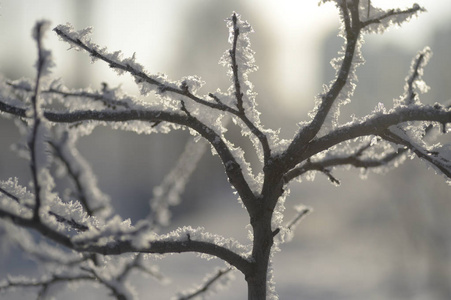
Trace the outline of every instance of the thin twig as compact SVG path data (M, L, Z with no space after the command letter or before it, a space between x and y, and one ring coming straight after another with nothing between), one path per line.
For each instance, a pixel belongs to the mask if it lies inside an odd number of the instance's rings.
M211 286L217 281L232 270L232 268L228 267L223 269L218 270L216 274L215 274L210 278L200 287L196 290L189 294L182 296L179 297L178 300L186 300L193 299L198 296L208 291Z
M232 68L234 83L235 91L235 95L237 102L237 107L239 111L243 114L244 114L243 100L243 94L241 91L240 81L239 78L238 67L236 59L237 43L240 34L240 30L237 24L237 17L235 13L232 15L233 29L233 34L232 49L229 51L231 59L232 65L231 63Z
M30 152L30 161L31 173L35 191L35 205L33 213L33 220L40 220L39 212L41 205L41 198L40 196L41 188L38 177L37 154L37 142L38 132L41 121L40 116L38 111L40 103L38 101L40 89L40 83L43 70L47 58L43 52L42 40L45 23L46 22L42 21L36 24L35 29L35 35L38 51L37 74L33 94L31 98L33 113L33 125L30 138L28 144Z
M16 196L12 194L0 187L0 192L4 194L18 203L20 203L20 199Z
M88 280L95 280L96 278L92 276L88 275L68 276L52 275L52 277L39 280L30 279L26 281L21 278L21 279L16 280L9 278L6 281L4 285L0 285L0 291L5 290L11 288L15 288L19 287L23 288L32 287L42 287L46 286L47 287L54 284L61 282L83 281Z
M407 91L407 95L406 104L409 105L414 103L414 99L416 95L413 85L420 75L419 71L425 59L425 53L423 52L418 55L413 64L413 71L409 77L407 81L407 87L408 85Z
M62 150L60 145L54 142L49 141L49 145L54 149L55 154L63 163L68 173L72 179L76 187L78 199L82 205L84 209L89 216L93 216L96 212L105 208L102 206L95 208L92 207L91 203L88 202L88 198L86 195L86 189L81 179L82 175L81 171L75 169L73 163L69 162L77 158L73 156L69 159L67 152ZM61 143L67 143L67 135ZM79 162L77 166L82 166Z
M102 93L92 93L84 91L76 92L66 92L52 88L48 89L42 90L39 92L42 94L52 94L59 95L65 98L68 97L76 97L87 98L96 101L101 101L105 105L110 107L121 106L126 108L130 108L128 104L125 100L111 98ZM32 92L32 90L26 87L15 84L11 82L7 82L8 85L15 89L21 90L29 92Z
M301 166L293 169L286 173L284 177L285 181L288 182L310 171L319 171L325 173L329 178L333 182L339 184L340 182L335 178L331 174L328 168L333 167L350 165L358 168L362 168L366 169L379 167L387 164L395 159L399 157L406 152L406 149L400 149L396 152L388 153L383 157L378 159L370 158L365 159L359 158L365 150L369 149L369 146L365 146L356 151L355 153L345 157L340 157L328 158L315 162L308 161L308 162Z
M88 226L81 224L71 219L70 220L64 217L59 214L52 211L48 211L48 215L55 217L56 221L62 223L66 224L70 226L74 229L80 231L86 231L90 228ZM0 188L0 193L4 194L15 201L19 204L23 202L16 196L10 193L2 188ZM33 210L34 206L28 204L24 204L25 208ZM13 220L14 222L14 217Z
M296 216L286 225L286 228L291 231L304 217L312 211L312 209L308 207L303 207L303 209L299 211L298 212ZM280 233L281 229L280 227L278 228L276 228L272 233L273 237L274 237Z
M107 63L111 68L121 70L127 72L136 77L138 81L145 82L158 88L160 93L171 92L183 96L185 96L198 103L211 108L229 112L234 112L231 108L227 106L207 101L192 94L189 90L182 88L176 88L168 85L155 79L148 75L143 71L135 69L128 64L123 64L117 61L111 59L101 53L95 49L91 48L82 41L78 39L75 39L63 31L58 28L55 28L54 31L63 39L72 44L76 45L84 50L89 53L92 57L100 59Z
M348 10L347 1L341 1L340 7L344 17L343 20L345 26L346 40L346 45L345 54L343 58L342 63L337 73L337 77L326 94L322 95L322 100L312 121L306 126L300 129L298 133L284 154L284 158L287 162L291 161L296 152L300 152L306 145L310 141L315 137L323 125L333 105L348 81L349 76L351 72L354 57L361 29L358 17L358 6L356 9L353 4ZM350 20L349 11L351 12L352 20Z
M369 19L361 23L362 28L366 27L372 24L379 23L383 20L390 17L403 14L413 14L424 9L419 6L418 4L413 4L415 5L411 8L405 10L393 9L392 9L380 16L373 19Z
M409 149L415 153L418 157L423 159L427 161L433 165L441 171L445 175L449 178L451 178L451 162L448 158L440 157L436 153L425 150L427 149L422 149L419 145L415 145L408 140L395 133L391 130L387 129L381 136L383 138L391 142L406 146Z
M308 207L304 207L301 211L299 211L297 215L288 223L287 228L288 229L290 230L295 226L306 216L312 211L312 209Z

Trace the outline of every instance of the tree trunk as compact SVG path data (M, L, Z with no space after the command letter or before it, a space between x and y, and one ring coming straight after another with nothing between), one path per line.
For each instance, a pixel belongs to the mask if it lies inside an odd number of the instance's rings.
M246 277L246 279L248 286L248 300L266 300L267 282L267 278L269 261L271 248L273 244L273 234L271 228L271 223L272 211L266 211L259 214L256 218L252 218L251 223L253 227L253 232L254 236L252 256L254 260L254 268L251 274Z

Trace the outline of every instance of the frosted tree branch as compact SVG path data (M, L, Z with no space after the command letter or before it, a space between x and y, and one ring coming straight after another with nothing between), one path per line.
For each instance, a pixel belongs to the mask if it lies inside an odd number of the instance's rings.
M184 150L173 169L166 175L161 184L153 189L153 193L154 197L150 200L150 205L151 209L149 217L151 222L155 225L164 226L168 225L170 217L169 206L174 206L180 203L180 196L184 189L190 177L204 153L207 147L207 142L204 140L195 141L193 140L189 140L186 145Z
M39 280L35 279L16 278L10 277L4 281L0 282L0 291L9 289L14 288L31 288L36 287L40 288L37 299L46 299L45 296L48 289L52 286L59 283L64 282L92 281L96 279L93 275L85 274L83 275L77 275L73 276L69 275L66 276L62 275L54 275L50 277L45 277Z
M44 27L47 26L46 22L42 21L37 23L34 29L33 34L37 44L38 53L37 70L37 74L33 94L31 98L32 108L33 116L32 114L33 123L28 145L30 152L30 164L33 183L35 191L35 205L33 211L33 217L36 221L40 219L39 212L41 205L41 188L38 177L39 177L38 162L36 145L39 134L38 133L41 123L41 117L39 97L41 78L45 72L45 65L48 64L48 57L49 53L43 49L42 43L43 35L45 30Z
M70 142L69 143L68 132L62 133L59 141L49 141L49 143L56 155L63 163L70 177L73 181L76 187L76 195L88 215L92 216L101 212L107 216L109 213L109 198L99 190L96 185L97 181L88 164L78 152L74 144Z
M310 171L319 171L325 173L333 183L340 184L340 181L331 175L331 169L329 168L340 166L347 166L347 165L365 169L378 167L386 165L406 152L406 149L399 149L398 151L386 154L381 158L361 158L363 151L359 151L347 157L333 157L313 162L309 160L301 166L290 170L284 177L285 181L288 182Z
M229 267L227 268L219 269L219 270L215 272L212 276L208 276L205 281L201 286L197 288L193 291L188 293L183 293L185 294L180 296L179 295L178 300L185 300L194 299L199 296L206 293L207 292L211 291L212 286L215 284L220 280L226 275L233 270L233 269Z
M137 254L132 260L128 262L120 273L117 277L117 281L121 282L125 282L127 278L132 271L137 270L143 273L147 274L151 276L159 281L164 281L165 277L155 268L151 269L144 265L143 259L143 255L141 254Z
M133 120L151 122L168 122L189 127L197 132L208 141L215 149L225 165L225 169L231 183L235 188L243 200L243 203L247 206L255 205L252 201L255 197L253 192L249 187L242 173L241 167L221 137L214 131L191 115L181 114L163 111L153 110L131 110L113 111L109 110L99 111L92 111L77 111L68 113L52 112L48 111L44 113L44 117L51 122L62 123L71 123L91 120L111 122L123 122ZM21 117L26 117L25 109L12 106L4 102L0 99L0 110Z
M301 205L300 205L296 207L296 209L297 213L294 218L290 221L289 221L285 227L288 231L293 231L299 222L310 213L311 213L312 209L308 207ZM279 227L273 231L273 236L280 234L281 230L281 228Z
M53 216L55 218L57 222L68 225L75 230L83 232L83 231L87 231L89 228L85 225L78 223L72 219L68 219L61 215L52 211L47 212L49 216ZM22 219L18 216L15 216L15 215L2 209L0 209L0 215L4 214L3 215L9 218L15 222L14 220L18 220ZM0 189L0 193L2 193L15 201L20 204L23 202L17 197L5 190L1 188ZM31 205L24 204L23 206L27 209L32 210L35 208Z
M232 14L233 30L233 35L232 48L230 51L230 55L232 63L231 65L233 73L233 77L235 90L235 97L237 101L236 105L240 113L244 114L243 99L243 94L241 90L241 86L239 77L238 72L238 67L236 59L237 44L238 38L240 34L240 30L238 26L237 25L237 18L236 14Z
M406 97L405 102L406 105L416 104L418 102L417 95L415 91L418 85L422 85L421 89L424 93L427 86L423 83L421 78L423 74L423 69L428 62L431 55L431 50L427 47L417 55L412 61L411 70L411 74L406 78L405 97Z
M250 271L251 265L249 261L238 254L225 247L223 247L215 243L209 242L192 240L189 235L184 240L149 240L146 246L139 247L133 246L133 239L129 237L128 233L116 235L117 242L109 243L105 245L99 245L92 243L78 242L74 243L70 237L58 232L37 220L24 218L0 209L0 218L9 219L17 225L27 228L33 229L50 239L68 248L79 252L96 253L104 255L117 255L127 253L152 253L159 254L172 253L195 252L209 254L220 258L234 266L245 274Z
M0 192L2 193L13 200L18 203L20 203L20 199L16 196L10 193L4 189L0 187Z
M139 84L144 82L152 86L154 86L158 93L163 94L167 92L171 92L180 96L185 96L198 103L206 106L215 109L231 112L233 111L231 108L223 104L217 102L215 103L200 98L191 93L187 84L186 81L182 81L179 87L172 83L167 82L162 79L158 79L158 77L146 74L142 66L136 63L134 57L130 59L122 61L117 57L116 53L112 54L102 53L105 49L97 50L101 48L93 43L89 45L78 38L75 38L71 36L68 26L61 26L54 28L54 31L65 41L88 52L93 59L100 59L107 63L112 68L129 73L135 77L135 81Z
M425 160L434 166L442 173L450 179L451 179L451 159L441 156L440 152L426 149L417 144L410 141L409 138L404 138L401 136L407 137L405 132L398 128L397 131L401 134L398 134L393 131L389 129L384 132L381 136L388 141L399 144L405 146L416 154L420 158Z
M391 126L401 123L411 121L430 121L442 124L451 123L451 110L429 106L411 106L409 107L402 107L396 108L385 114L378 114L366 117L363 121L347 125L343 125L323 136L313 140L304 147L304 151L297 152L290 156L289 165L297 164L310 157L318 153L345 141L360 137L373 135L377 136L383 134L385 130ZM285 155L289 153L290 148Z
M286 152L286 156L291 156L293 152L297 152L301 149L303 149L308 142L315 137L321 128L334 103L342 90L348 81L348 78L351 71L352 64L359 38L361 28L358 16L358 9L355 4L348 8L347 1L341 1L339 6L342 14L345 30L345 37L346 43L344 56L340 67L336 75L338 75L328 91L325 94L321 95L321 102L313 119L309 124L299 130L299 131Z
M385 19L395 16L400 15L412 15L416 13L421 11L425 11L423 7L422 9L418 4L414 4L413 7L405 10L397 9L392 9L387 12L386 12L381 15L374 18L368 19L362 22L361 26L363 28L376 23L380 23ZM371 5L369 2L368 9L368 16Z
M115 278L113 279L109 278L105 278L98 272L95 269L87 267L81 268L88 273L92 274L93 277L110 291L112 296L118 300L131 300L135 298L133 294L129 291L127 287L125 286Z
M89 45L80 39L73 38L69 33L66 26L57 26L54 30L62 39L88 52L93 58L100 59L108 63L111 68L128 72L135 77L135 81L139 84L145 82L156 87L158 94L172 93L186 97L202 105L215 109L233 114L243 121L243 122L259 140L263 149L265 157L265 162L270 156L270 148L266 136L246 115L243 105L243 93L241 90L241 77L244 76L239 74L236 55L237 49L237 43L240 33L240 29L237 24L237 17L234 13L232 17L233 23L233 37L232 48L230 51L235 89L235 94L237 101L237 110L223 103L220 98L210 93L209 95L215 102L208 101L197 96L192 93L189 86L186 81L182 81L179 87L175 84L156 79L155 76L150 76L145 73L140 65L134 63L134 58L130 59L126 62L122 62L118 59L113 59L100 51L98 45Z
M48 83L44 79L52 65L50 53L41 46L45 22L38 22L33 32L38 51L37 74L33 81L23 79L12 82L0 82L0 112L22 120L20 127L27 129L32 183L30 187L19 186L17 178L0 181L0 220L8 238L46 268L47 276L40 279L9 279L0 283L0 289L34 286L40 288L38 297L47 297L51 288L60 282L87 281L97 282L107 288L115 299L132 300L135 296L129 284L131 271L139 271L159 279L163 279L161 273L143 263L143 254L162 254L192 252L221 259L231 266L217 271L198 288L179 299L188 299L205 295L236 268L243 274L248 286L248 300L277 299L272 279L271 260L279 244L289 240L295 227L312 209L297 205L295 217L286 224L283 220L285 199L288 195L287 186L292 180L312 171L324 173L335 185L341 183L333 173L335 167L346 166L367 169L394 167L410 153L426 161L451 182L451 149L438 143L430 145L426 135L441 125L445 134L451 119L451 108L437 104L432 106L422 104L418 95L428 89L422 79L423 69L431 54L427 47L415 57L405 83L404 94L394 102L393 108L388 110L381 104L364 117L342 124L338 122L339 107L349 102L357 82L355 70L364 61L360 50L364 34L383 31L392 25L398 25L423 10L416 4L407 9L383 10L372 6L370 0L328 0L337 6L341 19L341 35L344 39L343 52L332 63L336 70L336 77L318 97L309 121L301 123L292 141L280 139L275 131L264 128L260 121L254 89L248 75L257 69L248 34L253 32L252 27L235 12L227 20L230 46L219 62L227 67L231 85L225 93L219 90L200 97L199 92L204 83L198 76L189 76L176 81L168 80L166 76L148 73L135 57L123 58L120 51L110 52L93 43L88 36L90 28L76 31L69 25L59 25L53 31L73 48L87 52L92 60L102 60L119 74L128 73L133 77L143 97L154 92L159 100L149 103L124 95L119 88L109 89L105 83L99 91L89 89L71 90L63 86L59 80ZM150 201L151 216L134 224L118 215L111 216L112 207L108 197L101 192L89 164L76 149L76 139L89 133L97 126L106 124L113 128L141 133L167 132L173 129L187 129L197 138L188 143L178 162L154 191L154 199ZM186 226L165 234L156 234L169 220L169 206L177 204L181 194L208 143L221 161L230 184L235 190L248 212L252 238L251 245L242 245L234 240ZM251 141L263 168L255 176L245 158L244 150L225 137L229 117L240 127L242 135ZM58 175L63 184L70 183L70 198L66 192L60 197L60 183L52 179ZM64 108L57 112L52 106L54 98ZM34 230L33 236L25 229Z
M74 248L80 251L92 252L106 255L114 255L126 253L148 253L161 254L174 253L195 252L207 254L220 258L234 266L245 274L249 272L251 267L251 263L240 255L226 248L210 242L198 241L189 238L179 241L157 240L148 242L148 246L142 247L135 247L130 239L110 244L103 246L99 246L94 244L90 245L78 245Z
M40 91L41 94L48 94L57 95L66 98L70 97L81 98L89 99L95 101L101 101L105 106L110 107L114 109L118 106L129 108L129 104L128 103L129 97L125 97L121 99L114 98L109 91L106 82L103 85L102 93L98 92L78 91L64 91L54 87L50 87L46 89ZM7 82L7 84L15 89L31 92L33 91L28 87L17 84L13 82Z

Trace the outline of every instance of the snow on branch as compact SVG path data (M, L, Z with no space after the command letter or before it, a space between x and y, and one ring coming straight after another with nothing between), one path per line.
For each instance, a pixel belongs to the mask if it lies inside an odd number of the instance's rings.
M242 172L241 165L237 162L237 158L231 151L229 147L218 134L196 118L190 115L163 111L151 110L131 110L113 111L109 110L99 111L94 111L89 110L85 111L63 112L44 112L44 117L51 122L60 123L71 123L91 120L109 122L145 121L148 122L166 122L180 125L188 127L199 133L203 137L214 147L224 164L226 172L229 178L230 182L235 188L246 206L254 205L251 200L255 198L254 192L250 188ZM0 98L0 110L9 113L22 117L26 117L25 109L12 106L4 102Z
M148 75L143 66L137 62L134 54L131 58L123 58L120 50L113 53L107 52L106 48L102 48L91 41L88 36L93 28L88 28L77 32L70 24L56 26L54 30L60 38L68 43L77 50L83 50L89 53L93 60L99 59L105 62L120 75L126 72L130 74L134 77L135 81L141 89L141 94L146 95L154 91L157 95L166 96L164 99L169 101L166 105L181 96L187 97L197 103L211 108L225 111L230 109L225 105L215 102L208 101L195 95L196 91L204 84L197 76L191 76L183 79L179 82L172 82L162 75Z
M22 222L34 224L30 219L33 215L34 207L33 201L34 195L30 193L26 192L24 188L18 185L17 180L10 180L6 181L0 181L0 208L0 215L3 215L11 219L15 224L17 221L19 226ZM76 203L70 203L64 204L57 199L53 199L53 201L48 201L53 205L47 205L41 213L43 216L56 222L53 226L61 225L64 229L71 230L71 229L82 232L86 231L93 225L87 218L82 208ZM16 196L14 192L22 194L23 198ZM8 197L1 197L2 194Z
M421 139L418 139L418 130L413 130L410 128L404 129L399 126L390 128L386 130L381 136L388 141L405 146L413 152L420 158L428 162L437 172L442 174L447 178L447 182L451 185L451 145L445 145L437 144L430 147Z
M416 91L420 93L426 93L429 88L422 78L424 72L424 68L427 64L432 56L431 48L427 47L420 51L417 55L412 61L410 71L410 73L406 79L405 90L403 95L400 101L395 101L395 106L400 105L405 105L420 104L420 101Z
M257 111L256 94L253 90L253 84L249 81L248 74L257 70L255 63L254 52L250 47L250 41L248 34L254 32L248 22L242 20L239 14L233 13L231 17L227 19L227 25L229 29L229 42L232 48L225 52L219 63L229 68L228 74L232 82L232 86L229 89L229 93L234 96L236 101L235 105L237 109L234 114L239 119L233 119L236 123L243 122L241 126L243 136L254 135L258 140L252 139L253 143L258 155L261 156L261 146L263 150L263 161L267 162L271 156L271 151L267 137L261 128L259 116L260 112ZM270 134L275 134L271 131L265 131Z
M196 119L221 135L225 130L220 122L226 112L232 115L234 121L240 123L243 135L257 138L251 138L259 155L264 156L264 162L270 159L271 151L265 132L261 129L255 102L255 94L252 90L252 85L248 79L247 74L256 69L250 44L247 34L252 31L248 23L241 20L239 16L234 14L228 23L231 33L229 40L233 48L225 54L221 60L223 64L231 66L231 76L234 82L233 92L237 97L237 103L235 109L227 99L231 96L218 93L209 93L210 101L196 95L196 90L202 86L199 78L191 76L176 82L169 81L160 75L148 75L144 70L143 66L137 63L135 57L123 59L120 52L108 53L105 48L101 48L93 43L87 36L91 30L76 31L69 25L59 25L54 30L59 36L77 49L81 49L88 52L94 59L100 59L108 63L111 68L119 71L120 75L124 72L130 73L140 87L143 95L153 91L159 96L163 106L159 109L166 110L170 106L172 111L184 112L191 119ZM243 163L243 167L247 178L251 181L255 182L252 186L254 190L258 188L257 180L252 180L253 176L249 167L240 151L233 151L236 159ZM274 132L267 130L266 132L274 136ZM229 148L233 148L232 143L228 143ZM223 160L225 164L232 160ZM205 111L205 107L213 110ZM242 91L244 86L246 90Z
M314 110L309 114L313 119L307 124L302 126L297 135L290 146L291 149L299 148L316 136L322 127L324 127L323 131L327 131L336 127L340 106L349 102L355 88L356 77L355 72L356 68L364 61L361 55L360 49L362 42L362 33L366 31L374 31L370 24L378 24L386 28L394 22L398 24L407 19L422 9L417 5L410 9L404 10L392 10L381 14L381 10L377 10L371 6L370 1L348 1L336 0L335 2L341 13L342 31L340 34L345 40L342 57L331 62L337 71L335 80L325 89L324 93L318 96L318 101ZM363 19L366 11L369 17L375 17L364 22ZM331 122L332 128L328 128L328 122Z
M359 10L361 11L360 15L362 16L361 23L362 28L364 28L364 32L374 33L382 33L389 27L394 25L399 26L403 23L409 20L420 12L427 11L415 3L411 8L405 9L394 9L384 10L375 7L371 5L371 1L367 0L361 0L360 3Z
M342 31L340 34L345 40L342 56L338 59L333 60L332 63L336 71L336 76L329 86L325 87L325 91L317 97L315 108L308 114L313 119L308 123L302 125L288 149L289 154L296 149L301 149L312 139L317 135L323 126L325 127L324 131L330 130L330 124L332 128L336 126L340 106L350 102L349 98L353 93L356 79L355 70L364 60L361 56L360 49L362 43L360 31L361 31L358 9L353 5L348 5L346 1L336 1L341 13Z
M47 299L57 292L52 288L60 283L76 282L85 281L94 281L97 279L93 276L88 274L80 274L76 275L66 274L68 275L63 274L57 275L45 276L39 279L33 279L22 277L13 277L9 276L6 280L0 281L0 292L10 289L21 288L39 288L38 297L37 299Z
M340 166L351 166L364 169L375 168L386 166L391 162L401 157L406 151L406 149L397 149L399 150L381 154L381 157L374 156L376 153L372 153L363 158L364 152L370 148L368 144L368 147L363 147L364 151L359 151L347 156L341 156L334 153L336 151L333 151L324 158L313 162L310 160L300 166L289 171L284 177L286 182L288 182L308 172L317 171L324 173L329 178L332 183L339 185L340 181L332 175L332 168Z
M377 136L383 134L385 130L394 125L410 121L422 121L433 122L441 124L451 123L451 109L435 106L420 105L422 106L404 106L395 108L385 113L376 112L372 115L367 116L359 120L343 125L323 136L311 141L307 146L305 151L297 152L291 152L290 148L283 154L282 159L287 159L287 167L294 168L297 164L310 157L321 152L329 149L343 142L365 136Z
M120 93L120 88L110 89L106 83L103 83L102 92L95 92L88 90L77 90L73 91L69 90L63 86L58 79L50 84L49 88L41 90L41 94L45 95L48 94L55 96L59 96L63 99L71 98L71 97L79 99L77 102L77 107L80 108L81 102L80 100L87 99L92 102L93 101L99 101L103 103L103 105L109 108L115 109L119 107L129 108L132 101L133 103L132 97L119 97L116 95ZM7 82L7 84L15 89L29 92L33 92L32 91L31 87L27 86L22 80L17 82ZM67 104L67 101L60 101L64 104Z
M336 6L340 8L343 18L345 18L346 28L350 24L351 20L357 24L359 23L364 32L369 33L373 32L378 33L382 33L389 27L394 25L399 26L403 23L408 21L420 12L424 12L427 11L416 3L409 8L403 9L398 8L386 10L373 6L371 0L320 0L319 5L323 4L327 2L335 2Z
M229 88L229 92L234 96L235 100L234 104L240 113L241 114L252 113L251 118L252 120L260 114L257 111L253 110L256 106L255 99L256 94L252 91L253 87L248 78L248 74L257 70L257 66L255 64L254 52L250 47L250 40L248 36L253 30L248 22L241 20L241 16L235 13L233 13L231 17L227 19L227 26L229 29L229 42L232 48L225 52L220 61L220 63L228 68L228 74L232 82L232 86ZM253 111L248 111L250 107Z
M363 61L360 50L364 33L384 31L388 26L401 23L423 10L417 4L407 9L381 10L372 6L369 0L334 0L340 14L344 44L339 58L332 61L337 75L318 97L309 121L301 125L292 141L280 141L277 131L264 129L260 121L255 92L248 75L257 69L248 34L254 30L236 12L227 20L230 47L219 61L226 67L232 84L226 93L219 91L202 96L198 94L204 83L198 76L188 76L174 82L159 74L150 74L136 60L136 55L124 59L120 51L110 52L92 42L88 35L92 28L76 31L69 25L59 25L53 31L73 48L87 52L93 60L101 60L120 74L127 73L133 77L144 97L153 91L159 100L149 103L124 95L119 88L109 88L105 83L101 90L84 89L70 90L58 80L49 83L44 80L52 64L50 52L43 48L42 39L46 22L38 22L32 33L38 48L37 74L35 79L0 83L0 111L21 120L28 134L32 184L29 189L19 185L17 180L0 181L0 219L11 241L49 268L48 274L40 279L9 279L0 283L0 289L31 286L40 288L40 294L50 295L50 288L60 282L95 281L107 288L116 299L133 299L135 295L128 279L132 271L139 271L159 279L164 277L157 270L144 264L143 255L194 252L207 259L218 257L231 266L217 271L198 288L180 297L187 299L203 295L219 282L228 278L234 268L242 272L249 284L249 296L254 300L275 297L270 257L278 250L278 244L289 240L295 227L312 209L297 205L295 217L283 227L284 201L288 194L287 183L307 173L322 172L335 184L341 183L333 173L334 167L349 166L365 169L379 169L395 166L410 154L425 160L451 181L451 149L438 143L430 146L424 139L437 126L442 125L444 134L451 119L451 108L439 105L429 106L422 104L417 94L428 90L422 80L423 70L430 56L430 48L425 48L413 60L404 93L389 111L381 103L369 115L342 125L338 123L339 108L350 101L356 82L355 70ZM76 141L81 135L90 134L97 125L108 125L115 129L130 130L137 133L168 132L173 129L187 129L197 138L189 142L176 165L154 190L150 218L133 224L117 215L111 216L112 207L108 197L98 187L96 179L88 163L76 149ZM252 245L241 245L236 240L209 233L202 228L182 227L166 234L157 234L159 228L169 222L169 205L176 205L208 142L220 159L229 181L248 211L252 228ZM226 121L230 117L241 129L241 133L252 141L263 168L255 177L244 155L244 151L225 137ZM70 184L75 200L57 195L53 169L54 165ZM31 229L53 243L38 242L31 234L22 233L23 229ZM52 102L55 98L64 109L56 112Z
M144 223L136 227L132 227L126 222L120 224L117 218L112 220L104 228L99 231L93 231L78 235L73 240L73 248L83 252L92 252L107 255L114 255L126 253L148 253L161 254L191 252L203 253L209 257L218 257L229 263L241 271L245 274L249 271L251 264L246 257L249 250L234 240L225 238L205 232L203 228L194 229L190 227L184 227L165 235L158 235L152 230L148 231L148 226Z

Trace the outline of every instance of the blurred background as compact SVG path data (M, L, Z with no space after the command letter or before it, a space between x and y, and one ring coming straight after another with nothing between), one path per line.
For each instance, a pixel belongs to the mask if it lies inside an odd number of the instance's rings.
M263 123L271 129L281 128L283 138L291 138L297 128L296 123L309 119L307 113L313 108L314 98L335 75L329 62L341 48L343 40L337 37L339 23L335 7L330 3L320 6L317 1L281 0L229 0L103 1L69 0L2 0L0 7L0 73L9 80L35 76L36 50L30 34L36 20L49 19L53 26L69 22L77 29L93 26L92 40L112 51L122 50L125 56L135 55L150 73L164 73L175 80L188 75L200 75L208 84L200 91L206 94L219 88L224 91L230 85L224 68L217 62L227 48L228 31L223 20L236 11L256 30L251 39L259 70L249 76L256 89ZM294 205L301 203L313 207L315 211L298 226L293 242L281 246L282 252L274 258L274 274L280 299L451 299L451 205L450 188L443 177L437 176L420 161L413 159L405 162L401 167L383 175L370 173L363 181L358 170L337 171L333 174L342 181L341 187L335 187L320 173L314 181L290 185L291 193L286 203L288 221ZM423 78L432 90L421 97L424 103L446 102L451 98L451 61L449 57L451 46L451 2L447 0L416 1L428 10L401 28L394 28L383 35L368 35L363 50L366 63L358 69L359 82L352 102L343 108L340 121L347 122L351 114L362 116L369 112L381 101L389 109L393 100L402 94L411 59L428 44L434 53ZM110 195L116 210L134 222L147 214L153 186L158 185L177 160L189 136L185 131L149 136L98 128L93 134L79 140L79 150L92 164L102 190ZM229 187L219 159L207 151L187 187L181 205L173 209L173 222L167 231L183 225L199 226L247 244L247 216ZM139 95L130 75L118 76L100 61L93 64L87 54L73 51L50 31L45 41L47 48L52 50L57 66L52 74L70 88L91 87L98 90L105 81L111 88L120 85L130 95ZM145 278L135 278L139 293L169 300L176 290L184 290L199 283L206 273L223 264L217 260L206 261L188 253L157 260L162 272L172 279L171 285L163 285ZM10 149L20 136L12 121L0 118L0 180L17 176L24 185L29 181L28 165ZM17 251L4 249L0 257L0 279L9 274L39 274L39 267ZM246 294L244 278L239 273L229 287L210 299L244 299ZM83 289L63 292L59 299L99 298L108 298L105 290ZM372 1L374 6L409 8L415 1ZM16 292L0 295L1 299L34 299L34 293ZM242 147L252 152L250 144L243 142ZM235 137L237 130L231 127L230 136ZM155 101L150 95L146 101Z

